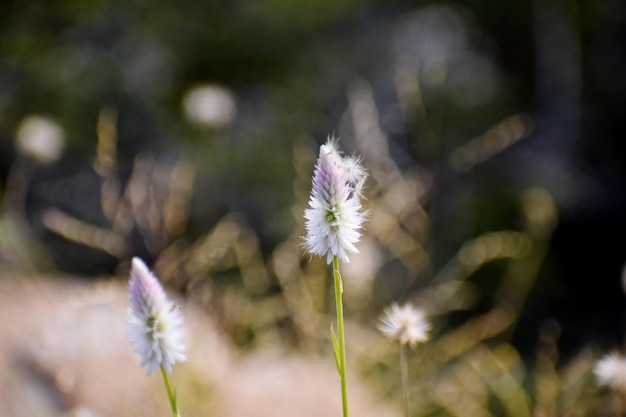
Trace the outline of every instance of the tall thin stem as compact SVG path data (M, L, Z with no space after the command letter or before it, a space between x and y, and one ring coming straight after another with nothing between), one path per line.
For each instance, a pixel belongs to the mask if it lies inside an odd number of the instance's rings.
M167 392L170 404L172 409L173 417L180 417L180 413L178 408L178 404L177 400L176 395L172 387L170 380L169 375L163 366L160 366L161 372L163 377Z
M346 380L346 361L345 342L344 325L342 300L343 286L341 276L339 270L339 259L336 254L333 259L333 270L335 289L336 308L337 316L338 338L339 352L337 360L341 382L342 404L344 417L348 417L347 385Z
M400 356L401 387L402 393L402 411L404 417L409 417L409 397L408 374L408 366L406 353L405 348L405 344L400 344L399 348Z

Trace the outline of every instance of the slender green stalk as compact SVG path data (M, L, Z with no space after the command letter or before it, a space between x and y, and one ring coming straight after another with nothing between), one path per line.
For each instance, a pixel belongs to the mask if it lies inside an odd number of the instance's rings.
M174 417L180 417L180 413L178 408L178 404L177 400L176 395L172 387L170 380L169 375L162 365L160 366L161 372L163 377L167 392L172 411Z
M405 344L400 344L399 348L400 356L401 387L402 393L402 411L404 417L409 417L409 397L408 374L408 367Z
M337 316L338 338L339 352L336 352L339 373L341 381L342 404L344 417L348 417L347 385L346 382L346 361L345 342L344 325L342 300L343 286L339 269L339 259L336 254L333 259L333 270L335 289L336 308Z

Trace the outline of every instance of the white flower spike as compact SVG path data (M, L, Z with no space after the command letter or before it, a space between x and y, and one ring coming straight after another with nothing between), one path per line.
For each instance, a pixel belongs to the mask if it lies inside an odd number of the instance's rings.
M304 242L304 247L309 253L321 256L326 256L328 265L332 262L334 255L344 262L349 262L348 253L357 253L356 243L360 240L362 227L366 217L360 202L360 190L366 178L366 173L358 158L350 157L344 157L338 149L337 141L333 138L329 138L325 145L321 146L314 174L309 206L304 213L307 235Z
M129 319L127 329L129 340L134 347L134 351L141 359L140 368L148 364L148 376L161 366L171 374L173 363L186 360L185 347L182 342L183 336L183 319L179 309L168 299L156 276L152 273L141 259L135 257L132 261L131 275L129 286Z
M428 341L431 326L423 311L408 304L401 307L396 303L394 303L385 309L381 318L382 323L378 329L386 336L394 340L398 340L400 344L408 344L413 348L418 344Z

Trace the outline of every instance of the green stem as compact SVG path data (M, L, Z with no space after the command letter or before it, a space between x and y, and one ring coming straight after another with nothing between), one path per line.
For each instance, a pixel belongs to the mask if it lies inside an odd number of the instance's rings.
M406 353L404 344L400 344L400 365L401 379L402 401L402 409L404 417L409 417L409 398L408 375L408 367Z
M170 380L169 375L162 365L160 366L161 372L163 377L173 414L174 417L180 417L180 413L178 408L178 404L177 400L176 395L172 387Z
M338 358L339 366L339 371L341 382L342 404L344 417L348 417L347 387L346 380L346 363L345 340L342 298L343 286L339 269L339 258L335 255L333 259L333 270L335 289L335 293L337 317L339 352Z

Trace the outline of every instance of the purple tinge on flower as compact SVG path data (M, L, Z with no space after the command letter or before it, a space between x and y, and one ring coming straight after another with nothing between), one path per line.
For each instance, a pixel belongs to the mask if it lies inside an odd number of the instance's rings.
M174 362L186 360L185 348L182 342L183 336L183 319L179 310L167 297L161 285L158 280L141 259L135 257L132 261L131 275L129 286L129 319L127 329L129 340L134 347L134 351L141 359L140 367L148 365L148 375L155 371L158 367L163 366L167 372L171 372Z
M360 239L362 226L366 215L362 209L357 188L361 188L366 176L365 171L357 158L342 156L334 139L329 139L326 144L322 145L315 169L309 205L305 212L307 234L305 238L304 247L309 253L327 257L327 262L331 263L334 256L338 256L343 262L349 262L348 252L356 253L358 250L355 245Z

